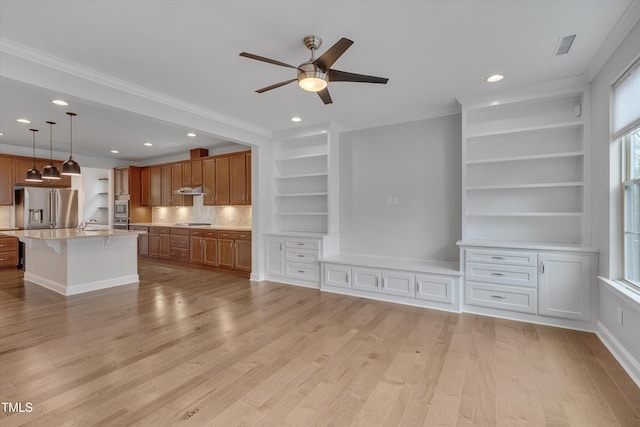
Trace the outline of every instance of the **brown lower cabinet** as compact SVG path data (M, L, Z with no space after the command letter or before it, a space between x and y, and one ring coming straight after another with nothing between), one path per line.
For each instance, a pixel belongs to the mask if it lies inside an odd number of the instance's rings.
M18 263L18 238L11 236L4 236L0 235L0 268L9 267L16 267Z
M153 226L149 228L149 256L158 258L169 259L171 258L170 247L170 227L159 227Z
M130 229L135 230L148 231L148 234L140 234L138 240L138 255L167 259L174 261L202 265L248 277L251 271L251 232L229 231L180 227L144 226L131 225Z

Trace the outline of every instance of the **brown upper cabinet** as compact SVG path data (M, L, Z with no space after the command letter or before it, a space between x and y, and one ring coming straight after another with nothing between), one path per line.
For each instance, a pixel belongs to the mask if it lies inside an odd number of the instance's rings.
M0 156L0 205L13 205L13 197L14 193L13 188L14 184L13 175L13 158L5 156Z
M204 192L203 201L203 205L246 205L251 204L251 152L240 152L208 158L202 161L203 191Z
M34 186L59 187L67 188L71 186L71 176L63 175L60 179L54 180L44 178L42 183L34 182L30 182L26 181L26 172L34 166L34 159L29 157L19 157L17 156L13 158L14 180L15 185ZM50 163L49 159L36 158L35 161L36 168L41 172L43 171L44 167ZM55 159L53 163L61 172L63 162Z
M117 198L117 196L125 196L130 194L129 181L129 167L121 167L119 168L114 168L114 194Z
M251 187L250 186L250 160L250 153L243 153L241 154L229 156L229 204L234 205L251 204L249 195ZM247 158L249 155L249 165L247 165Z
M186 161L181 163L182 167L182 186L199 186L203 184L202 173L202 160L192 160L190 161Z
M171 180L172 184L171 189L171 206L193 206L193 196L187 195L175 194L179 189L183 187L183 183L184 169L191 169L189 161L182 163L175 163L171 164Z
M225 156L223 157L217 157L215 160L215 205L230 205L229 180L229 157Z
M161 166L161 189L160 187L161 195L161 206L172 206L172 169L171 164Z

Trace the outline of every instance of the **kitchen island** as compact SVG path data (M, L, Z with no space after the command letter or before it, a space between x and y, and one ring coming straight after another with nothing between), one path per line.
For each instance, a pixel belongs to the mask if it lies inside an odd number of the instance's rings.
M25 267L24 280L41 286L67 296L107 288L138 282L137 243L138 234L145 233L140 231L101 229L79 231L74 228L57 229L2 231L3 234L16 237L25 244Z

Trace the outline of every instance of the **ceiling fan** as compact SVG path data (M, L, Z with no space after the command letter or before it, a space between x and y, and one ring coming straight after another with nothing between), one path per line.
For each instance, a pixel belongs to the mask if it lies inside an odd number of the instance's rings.
M275 60L245 52L240 53L241 56L285 67L297 69L297 78L284 81L256 90L257 93L262 93L288 84L297 80L300 87L305 90L318 93L324 104L331 104L332 100L327 87L328 83L336 81L373 83L386 84L388 79L384 78L352 73L336 70L330 68L343 53L352 45L353 41L343 37L320 56L315 58L315 53L322 43L322 39L315 35L309 35L303 38L304 45L311 51L311 58L297 67Z

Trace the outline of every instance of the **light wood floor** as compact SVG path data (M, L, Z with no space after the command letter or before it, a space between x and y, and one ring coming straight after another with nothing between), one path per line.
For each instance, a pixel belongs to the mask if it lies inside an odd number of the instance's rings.
M19 270L0 270L0 402L32 402L32 413L0 413L1 427L21 425L68 426L114 425L242 426L418 426L422 425L591 426L640 426L640 391L594 334L464 314L453 314L325 293L314 290L266 282L260 283L201 269L144 261L140 262L140 287L128 286L66 298L23 281Z

